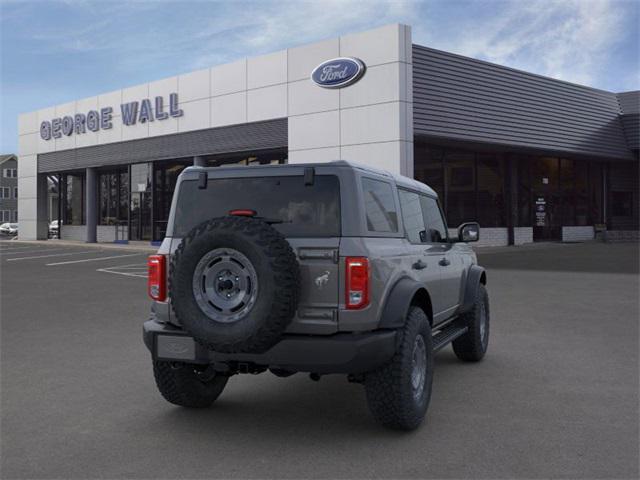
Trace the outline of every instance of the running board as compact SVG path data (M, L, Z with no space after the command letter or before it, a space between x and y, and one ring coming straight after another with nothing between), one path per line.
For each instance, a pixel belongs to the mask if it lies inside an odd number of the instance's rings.
M433 337L433 351L436 352L448 345L448 344L468 331L468 326L460 326L456 320L442 329L435 335Z

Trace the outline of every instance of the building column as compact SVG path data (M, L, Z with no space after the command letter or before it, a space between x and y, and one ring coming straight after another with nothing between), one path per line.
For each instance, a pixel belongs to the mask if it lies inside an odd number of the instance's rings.
M86 187L85 195L86 229L86 243L97 243L97 199L98 195L97 190L97 177L95 168L87 168L85 177Z
M39 240L48 239L49 218L48 217L48 180L46 174L38 174L36 187L37 195L36 205L37 239ZM18 214L20 217L20 210Z
M207 165L207 163L203 156L194 156L193 159L193 166L200 167L206 167Z

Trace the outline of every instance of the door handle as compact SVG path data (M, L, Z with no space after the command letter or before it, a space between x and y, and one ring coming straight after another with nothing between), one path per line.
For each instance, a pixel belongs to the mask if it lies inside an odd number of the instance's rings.
M412 268L416 270L421 270L427 267L427 264L422 261L423 260L419 260L412 264Z
M439 261L439 265L443 266L447 266L450 265L450 261L445 257Z

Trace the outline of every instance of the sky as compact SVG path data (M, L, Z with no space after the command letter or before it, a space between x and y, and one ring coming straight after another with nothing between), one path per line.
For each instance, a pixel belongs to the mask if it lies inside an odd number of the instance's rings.
M640 0L435 0L431 1L325 0L301 1L127 0L0 0L0 153L17 152L17 120L18 114L235 60L396 22L413 25L413 43L452 52L572 82L616 92L640 89Z

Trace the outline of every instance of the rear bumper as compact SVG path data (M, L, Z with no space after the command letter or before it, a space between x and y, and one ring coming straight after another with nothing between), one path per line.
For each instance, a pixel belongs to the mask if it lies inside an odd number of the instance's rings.
M144 322L143 331L144 342L155 360L173 361L206 364L217 363L228 364L232 363L256 365L293 371L324 373L362 373L374 370L389 361L395 352L396 344L396 330L385 330L359 334L343 333L326 336L294 335L284 335L281 341L265 352L260 354L237 353L229 354L210 351L198 344L183 330L169 324L160 323L154 320Z

